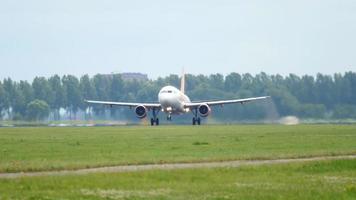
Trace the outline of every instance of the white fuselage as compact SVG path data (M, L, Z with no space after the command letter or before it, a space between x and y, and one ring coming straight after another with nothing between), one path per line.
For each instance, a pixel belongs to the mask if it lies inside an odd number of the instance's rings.
M164 86L159 92L158 96L158 100L161 105L162 109L162 111L171 114L182 114L190 111L189 110L188 108L184 108L184 104L186 103L190 103L191 102L188 96L187 96L179 90L176 88L172 86Z

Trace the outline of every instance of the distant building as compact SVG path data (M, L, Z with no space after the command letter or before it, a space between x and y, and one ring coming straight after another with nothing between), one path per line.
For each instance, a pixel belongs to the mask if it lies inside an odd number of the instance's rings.
M147 74L139 73L132 72L128 72L126 73L120 73L121 76L123 80L133 80L135 79L139 81L147 81L148 79L148 78Z
M116 74L120 75L123 80L125 81L129 80L146 81L148 80L148 78L147 74L140 73L136 72L126 72L124 73L118 73L104 74L102 75L112 78L112 76Z

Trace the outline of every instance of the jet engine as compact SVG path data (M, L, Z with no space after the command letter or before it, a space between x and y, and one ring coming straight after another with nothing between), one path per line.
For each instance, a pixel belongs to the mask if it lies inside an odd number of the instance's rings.
M210 108L207 104L203 104L198 107L198 111L201 117L206 117L210 114L211 110Z
M135 109L135 113L137 117L142 119L143 118L147 116L147 110L145 106L141 105L137 106Z

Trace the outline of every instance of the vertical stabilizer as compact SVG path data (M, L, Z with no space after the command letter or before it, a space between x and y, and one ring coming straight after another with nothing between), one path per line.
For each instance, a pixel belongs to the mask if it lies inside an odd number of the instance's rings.
M181 86L180 90L184 95L185 91L185 73L183 68L183 70L181 80Z

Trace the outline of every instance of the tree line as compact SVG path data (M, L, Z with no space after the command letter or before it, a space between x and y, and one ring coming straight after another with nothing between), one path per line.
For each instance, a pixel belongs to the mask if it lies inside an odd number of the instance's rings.
M229 105L222 109L214 108L212 117L216 119L230 119L234 120L249 119L264 119L269 113L272 106L280 116L293 115L304 118L356 118L356 72L348 72L341 74L328 75L318 74L314 76L307 75L299 76L292 74L287 76L275 75L269 75L263 72L255 75L231 73L224 77L220 74L202 75L186 75L186 93L193 100L209 100L241 98L268 95L272 97L272 103L252 103L241 106L237 105ZM109 111L109 118L115 119L122 118L125 114L132 118L133 112L128 109L112 108L101 106L93 106L85 103L84 99L115 101L144 102L157 102L157 92L165 85L172 85L179 88L180 80L179 75L171 75L153 80L125 80L119 74L105 75L98 74L92 77L85 75L78 78L72 75L44 77L35 77L32 82L24 81L13 81L10 77L0 81L0 117L16 120L37 120L51 118L57 120L61 120L63 110L70 119L104 119Z

